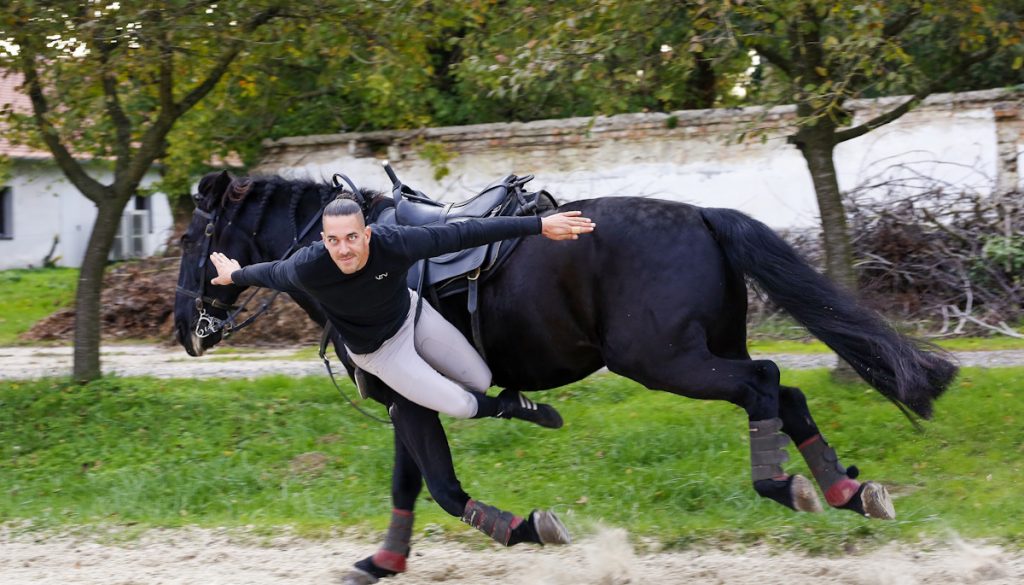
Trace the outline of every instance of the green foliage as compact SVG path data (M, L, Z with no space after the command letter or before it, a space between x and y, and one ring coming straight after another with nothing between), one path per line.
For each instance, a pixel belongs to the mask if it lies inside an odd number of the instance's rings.
M1012 236L995 236L986 240L982 248L982 252L985 259L1001 267L1008 274L1024 275L1024 236L1016 235Z
M756 101L794 103L802 107L800 124L814 125L823 120L842 126L850 120L844 106L847 99L885 95L943 91L952 87L978 89L992 76L972 75L972 67L986 67L993 56L1011 60L1020 53L1024 29L1021 3L1007 0L984 3L910 0L890 1L773 0L736 3L705 3L694 23L706 45L755 52L760 61L745 88ZM1003 85L1011 78L1005 69L994 85Z
M650 1L628 1L584 2L569 0L538 8L534 2L519 1L497 4L479 25L469 29L462 42L465 59L455 67L455 75L467 98L489 119L488 109L507 118L528 119L622 113L648 110L663 111L684 108L707 108L728 99L728 89L745 65L694 41L691 5Z
M1016 486L1022 470L1024 368L968 371L936 408L936 418L919 435L884 398L862 385L836 385L824 370L784 374L783 382L804 388L821 427L847 464L858 464L865 478L886 482L896 497L897 522L872 522L841 511L801 516L756 496L750 487L745 415L726 403L694 401L647 390L613 375L597 376L541 395L561 409L568 425L556 432L512 421L448 420L446 425L462 483L470 494L522 514L539 505L557 509L577 535L598 521L622 526L639 536L652 536L675 547L719 541L745 543L763 541L820 552L838 551L845 545L959 535L1019 543L1024 511ZM0 521L30 519L36 526L136 522L144 526L294 525L308 532L358 524L382 528L388 519L391 430L363 418L343 403L325 378L268 377L252 381L109 379L81 387L46 381L0 383ZM434 522L459 535L468 530L429 501L424 490L417 513L418 527ZM804 463L793 461L786 469L807 474Z
M422 144L419 150L419 156L430 164L434 171L434 180L439 181L450 173L448 163L455 158L456 154L446 147L444 144L435 142L427 142Z
M69 306L73 300L78 271L70 268L24 269L0 271L0 345L8 345L16 343L20 334L28 330L35 322L59 309Z

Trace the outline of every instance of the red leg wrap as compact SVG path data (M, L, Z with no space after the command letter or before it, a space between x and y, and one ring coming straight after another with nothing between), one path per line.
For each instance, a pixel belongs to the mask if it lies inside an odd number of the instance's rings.
M398 573L406 572L406 557L401 554L386 550L380 550L372 556L373 563L377 566L384 569Z
M840 506L847 503L854 494L858 491L860 484L858 481L847 478L841 479L828 488L825 493L825 499L831 507Z

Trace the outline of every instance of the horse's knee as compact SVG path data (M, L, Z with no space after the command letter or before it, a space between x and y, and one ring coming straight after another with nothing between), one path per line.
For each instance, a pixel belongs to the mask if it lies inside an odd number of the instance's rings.
M751 363L753 376L744 384L744 391L741 405L747 412L750 420L763 420L777 417L779 412L779 387L780 371L774 362L767 360L756 360Z

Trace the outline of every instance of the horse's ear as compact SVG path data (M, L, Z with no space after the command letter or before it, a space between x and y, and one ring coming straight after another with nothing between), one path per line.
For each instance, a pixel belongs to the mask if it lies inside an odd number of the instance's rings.
M235 178L227 171L213 172L206 175L200 180L198 187L198 195L195 197L197 206L210 210L217 205L224 194Z

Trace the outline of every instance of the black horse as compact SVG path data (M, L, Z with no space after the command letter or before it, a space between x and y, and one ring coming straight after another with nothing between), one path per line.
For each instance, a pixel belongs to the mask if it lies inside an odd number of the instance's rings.
M579 209L599 226L594 234L575 242L556 242L533 236L522 241L502 268L480 290L482 341L497 386L526 391L550 389L582 379L603 366L650 388L698 399L728 401L744 409L750 422L752 479L757 493L801 512L822 509L809 480L782 472L787 437L797 444L830 505L878 518L894 518L890 499L881 484L856 481L856 467L845 468L821 436L800 389L780 385L779 368L769 360L751 360L746 348L746 276L754 280L765 293L844 359L867 382L903 409L928 419L934 402L954 379L957 368L938 351L901 336L808 265L786 243L763 224L733 210L707 208L644 198L612 197L563 204L559 211ZM279 259L291 249L318 239L317 210L337 192L331 185L276 177L237 179L222 173L209 175L200 182L195 214L181 241L183 250L175 312L177 340L195 357L219 341L222 333L208 326L221 320L243 291L238 286L207 286L215 274L206 257L215 250L246 264ZM445 434L437 416L384 387L376 386L370 396L388 407L394 425L396 454L391 496L397 509L412 510L424 480L436 502L458 517L469 499L455 475ZM442 299L440 311L468 336L470 327L464 294ZM368 223L394 201L378 193L361 193L368 202ZM325 318L310 299L295 294L294 299L322 326ZM334 338L336 354L347 363L340 339Z

